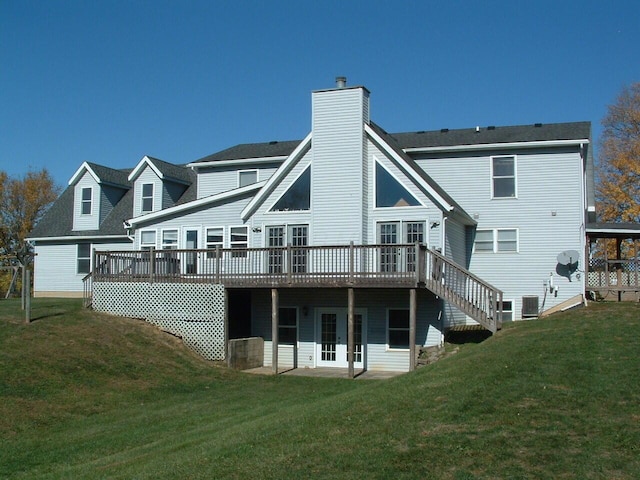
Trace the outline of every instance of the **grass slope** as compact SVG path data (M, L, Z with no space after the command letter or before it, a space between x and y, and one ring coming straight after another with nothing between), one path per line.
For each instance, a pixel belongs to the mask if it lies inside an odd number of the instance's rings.
M510 325L482 344L464 345L457 354L412 373L386 381L356 381L292 377L258 377L231 371L200 359L172 338L141 322L115 318L83 310L78 301L35 299L33 324L24 326L16 301L0 301L0 478L233 478L441 478L445 479L528 478L632 479L640 477L640 304L592 304L591 308L553 316L548 319Z

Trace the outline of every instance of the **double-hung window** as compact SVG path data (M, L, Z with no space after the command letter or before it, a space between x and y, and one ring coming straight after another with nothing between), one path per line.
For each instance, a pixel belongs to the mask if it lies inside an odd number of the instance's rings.
M82 188L81 192L82 196L81 203L81 215L91 215L92 211L92 187L85 187L87 188Z
M515 253L519 251L518 240L518 229L480 229L476 231L474 243L474 251L477 253Z
M77 246L77 274L86 274L90 273L91 269L91 243L79 243Z
M162 235L162 250L173 249L177 249L178 245L178 229L171 229L169 230L163 230Z
M143 212L153 212L153 203L154 185L151 183L146 183L142 185L141 210Z
M218 248L222 249L224 246L224 227L211 227L206 229L206 246L207 250L214 250ZM215 258L217 253L210 251L207 254L207 258Z
M517 196L516 185L516 156L499 156L491 158L492 176L492 198L514 198Z
M388 309L388 345L389 349L409 349L409 309Z
M156 247L156 230L143 230L140 234L140 246L141 250L149 250Z
M237 227L230 227L230 240L229 245L231 249L237 249L239 250L232 253L232 257L246 257L247 255L246 249L248 248L248 226L239 226Z

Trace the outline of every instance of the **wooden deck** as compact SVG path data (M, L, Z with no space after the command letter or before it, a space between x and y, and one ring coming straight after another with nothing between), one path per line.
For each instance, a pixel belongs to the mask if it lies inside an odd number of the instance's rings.
M247 248L184 250L172 249L168 250L114 251L94 252L94 271L85 278L85 299L90 298L92 282L142 282L187 283L208 282L222 284L229 288L426 288L452 304L494 333L501 325L502 292L442 255L420 244L364 245L351 244L343 246L295 246L264 248Z

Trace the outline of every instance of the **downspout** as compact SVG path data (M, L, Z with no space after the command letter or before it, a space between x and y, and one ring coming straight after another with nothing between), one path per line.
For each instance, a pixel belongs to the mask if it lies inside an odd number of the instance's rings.
M442 235L441 246L443 256L447 256L446 249L446 222L448 218L449 217L443 214L442 219L442 227L441 231Z
M128 221L124 220L123 221L123 227L124 227L126 231L126 235L129 240L131 240L132 243L135 243L135 235L132 235L131 232L131 225Z

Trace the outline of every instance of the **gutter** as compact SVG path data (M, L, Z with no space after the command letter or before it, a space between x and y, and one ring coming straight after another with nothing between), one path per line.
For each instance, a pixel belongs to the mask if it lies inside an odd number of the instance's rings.
M403 149L407 153L447 152L466 151L488 150L503 149L526 148L548 147L571 146L577 145L582 146L591 142L587 139L574 139L570 140L535 141L527 142L517 142L501 143L483 144L461 145L430 147L416 147Z
M26 238L25 240L30 243L40 241L64 241L72 239L75 240L84 240L107 239L117 239L128 238L128 235L85 235L81 236L67 235L69 236L47 237L34 237Z
M247 165L269 163L281 163L289 157L287 156L276 156L272 157L267 157L243 159L224 160L188 163L186 166L197 169L203 167L221 167L233 165L233 166L242 165Z

